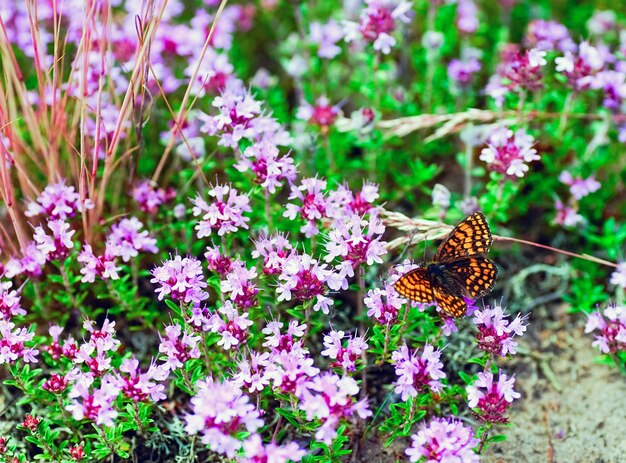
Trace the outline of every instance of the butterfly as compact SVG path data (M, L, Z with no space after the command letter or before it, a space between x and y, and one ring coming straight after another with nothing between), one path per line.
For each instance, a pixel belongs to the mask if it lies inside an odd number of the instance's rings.
M433 261L412 270L401 276L394 285L395 290L402 296L417 302L426 303L435 302L446 317L456 318L465 315L468 306L463 297L474 299L485 296L493 289L498 271L495 263L485 256L494 240L483 213L475 212L459 223L438 247Z

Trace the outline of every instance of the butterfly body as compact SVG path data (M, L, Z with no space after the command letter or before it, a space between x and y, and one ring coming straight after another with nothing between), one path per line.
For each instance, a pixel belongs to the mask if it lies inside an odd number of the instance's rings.
M442 312L449 317L459 317L466 314L467 304L464 298L475 299L489 293L493 287L497 274L497 268L494 262L484 256L494 241L483 213L476 212L459 223L439 247L432 262L412 270L399 278L394 287L399 294L417 302L428 303L436 302Z

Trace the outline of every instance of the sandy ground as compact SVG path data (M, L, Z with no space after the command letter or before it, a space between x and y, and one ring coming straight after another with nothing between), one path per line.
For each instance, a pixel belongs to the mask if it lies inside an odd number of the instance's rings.
M580 326L566 331L546 330L534 338L526 338L519 344L526 353L514 358L509 368L516 372L516 389L522 393L522 398L510 412L511 426L503 431L509 438L487 450L484 460L488 463L533 463L537 462L558 463L626 463L626 378L612 365L597 364L598 355L591 346L592 337L583 334Z

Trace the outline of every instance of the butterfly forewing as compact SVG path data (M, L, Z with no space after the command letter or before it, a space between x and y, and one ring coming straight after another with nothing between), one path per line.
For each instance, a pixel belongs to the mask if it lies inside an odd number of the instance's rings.
M418 302L426 303L434 300L432 285L427 276L425 268L416 268L401 276L394 285L394 289L402 296Z
M466 257L465 258L445 264L445 268L450 274L454 275L466 290L467 296L473 299L484 296L490 292L494 285L497 275L497 268L494 262L484 256Z
M457 296L449 293L445 287L434 284L433 287L433 292L435 300L440 310L448 317L456 318L464 316L467 309L467 305L465 301L461 296Z
M434 262L447 263L465 257L481 254L488 252L493 242L493 238L483 213L479 212L475 212L458 224L441 244L438 248L434 258Z

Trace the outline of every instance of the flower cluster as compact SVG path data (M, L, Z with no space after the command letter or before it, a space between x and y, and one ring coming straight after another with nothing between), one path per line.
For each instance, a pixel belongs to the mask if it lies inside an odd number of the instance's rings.
M161 286L155 290L158 295L158 299L162 300L167 294L174 299L185 303L189 303L193 302L198 304L209 296L203 289L208 285L204 280L201 264L197 259L190 257L183 258L177 255L175 258L165 261L162 266L155 268L152 272L153 277L150 281Z
M367 295L363 302L368 309L367 314L368 317L374 317L377 322L384 325L385 324L393 323L397 320L399 312L403 304L403 300L390 284L383 289L377 288L368 291Z
M235 232L240 228L247 229L249 218L244 216L243 214L251 211L248 196L241 194L235 189L228 185L220 185L218 184L209 190L209 195L212 199L211 204L208 203L199 195L192 201L194 205L193 210L193 215L202 218L196 226L198 238L210 236L215 230L219 236Z
M489 169L506 175L509 177L523 177L529 169L528 163L540 159L536 149L533 149L534 139L521 128L515 132L502 127L493 131L488 140L487 145L481 152L480 159L488 164Z
M526 330L526 316L517 315L513 321L509 321L501 306L494 306L493 308L487 307L482 310L477 310L474 314L473 322L475 323L478 329L476 336L477 343L480 349L493 355L498 355L504 357L508 354L516 354L517 342L512 339L516 336L521 336Z
M0 322L0 365L5 364L14 364L20 359L27 363L33 363L37 362L37 357L39 350L26 345L33 340L35 333L30 331L26 328L16 328L15 323L3 318Z
M595 341L591 344L601 352L605 354L613 354L626 351L626 310L623 306L617 305L610 305L602 312L598 311L589 315L585 328L585 333L594 333Z
M449 462L476 463L480 461L479 455L474 452L473 448L479 444L479 440L475 437L472 429L464 425L459 421L436 418L427 423L422 425L419 431L413 435L411 445L406 451L412 463L423 461L427 463Z
M418 354L417 350L411 352L406 345L402 346L399 350L393 352L392 359L395 364L395 369L398 379L396 383L395 392L401 395L402 400L406 401L410 397L414 397L423 392L428 388L436 393L442 388L442 384L439 380L446 376L442 369L443 365L440 361L441 352L437 350L431 345L425 344L421 355Z
M75 216L77 212L81 212L85 206L87 208L91 207L91 203L87 201L82 203L79 195L73 186L66 185L64 180L61 180L57 183L48 185L35 201L29 203L26 213L27 217L43 216L50 220L65 220Z
M177 195L173 188L164 189L154 185L149 181L142 181L133 188L132 193L133 198L143 212L153 215L157 213L159 206L160 206L172 200Z
M323 344L326 349L321 352L321 354L334 360L330 366L334 368L340 367L345 372L355 372L357 359L367 350L368 346L364 338L357 336L346 336L344 332L332 330L329 334L324 336ZM344 338L348 339L344 344Z
M16 290L12 290L12 282L4 282L0 281L0 318L6 321L10 321L12 317L17 316L25 315L27 311L22 308L20 303L21 299L20 295Z
M277 188L281 186L284 181L290 184L295 180L297 171L292 158L288 156L281 156L277 146L266 140L263 140L248 147L244 150L242 157L234 167L241 172L252 171L255 176L255 182L272 194L276 192Z
M476 414L481 421L492 423L507 423L508 419L505 415L513 401L521 396L521 395L513 389L515 377L507 378L507 374L499 373L498 381L494 383L494 375L490 372L479 372L477 381L467 387L468 399L468 406L475 410Z

